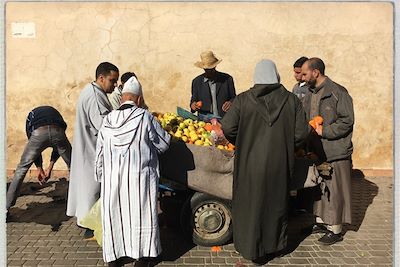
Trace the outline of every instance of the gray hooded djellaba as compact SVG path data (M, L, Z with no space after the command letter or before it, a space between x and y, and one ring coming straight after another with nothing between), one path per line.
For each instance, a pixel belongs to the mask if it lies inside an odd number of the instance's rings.
M234 244L237 251L246 259L255 260L284 249L287 245L288 205L288 187L293 171L295 149L303 144L307 135L307 123L302 105L296 96L280 84L280 79L275 64L269 60L261 60L256 66L254 76L254 86L236 97L230 109L221 121L222 128L227 139L236 146L235 155L232 208Z

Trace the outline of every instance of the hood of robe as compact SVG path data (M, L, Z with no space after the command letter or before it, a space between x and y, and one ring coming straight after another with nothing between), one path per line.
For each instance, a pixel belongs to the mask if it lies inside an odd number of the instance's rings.
M278 73L276 67L275 63L270 60L263 59L256 66L254 76L254 86L250 90L252 97L256 103L257 110L271 127L274 123L279 117L279 115L287 100L289 96L289 92L280 84L280 78Z
M255 68L253 79L254 79L254 84L273 84L280 83L280 77L275 64L272 60L264 59L257 63L257 64Z
M143 126L143 118L145 110L136 106L133 102L131 103L125 102L119 110L114 110L106 116L103 122L103 128L104 132L107 136L111 138L111 141L114 147L119 147L128 151L131 144L136 136L142 132L141 130Z

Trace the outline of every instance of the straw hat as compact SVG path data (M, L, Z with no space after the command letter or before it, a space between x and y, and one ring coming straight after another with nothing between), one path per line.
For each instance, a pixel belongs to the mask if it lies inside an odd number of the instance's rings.
M206 52L202 52L200 56L201 57L201 61L196 62L194 65L197 67L204 69L211 69L217 66L222 60L223 59L217 59L212 51L204 51Z

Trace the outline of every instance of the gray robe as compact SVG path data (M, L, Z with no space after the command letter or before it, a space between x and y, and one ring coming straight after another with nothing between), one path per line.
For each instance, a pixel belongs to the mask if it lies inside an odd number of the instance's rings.
M103 118L113 109L105 92L101 89L94 82L85 86L79 97L76 109L76 117L72 148L72 153L68 199L66 215L77 217L77 222L80 226L79 220L87 214L99 197L100 187L100 183L96 182L94 178L94 168L96 143L98 132L102 124Z

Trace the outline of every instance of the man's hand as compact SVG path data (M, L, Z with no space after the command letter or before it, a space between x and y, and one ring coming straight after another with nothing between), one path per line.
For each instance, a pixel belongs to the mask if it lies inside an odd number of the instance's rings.
M222 109L224 112L227 112L231 106L232 102L231 101L227 101L223 104Z
M45 173L46 177L45 180L47 182L51 177L51 173L55 162L51 161L50 161L49 165Z
M40 185L42 185L45 181L46 183L46 175L42 167L37 167L38 174L37 178Z
M319 159L317 155L318 154L316 154L313 152L308 152L306 155L309 159L313 161L317 161Z
M200 109L197 105L197 102L192 102L190 107L191 107L192 110L196 111Z
M320 136L322 136L323 126L319 124L317 124L316 127L315 132L316 130L316 133Z

